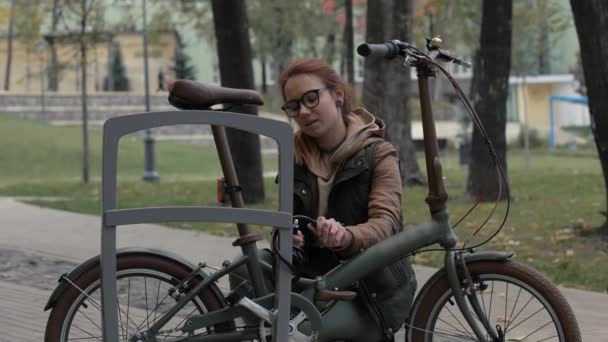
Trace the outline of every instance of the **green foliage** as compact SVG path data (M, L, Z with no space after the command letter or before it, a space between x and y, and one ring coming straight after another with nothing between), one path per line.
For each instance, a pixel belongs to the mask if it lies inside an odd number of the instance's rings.
M550 48L555 45L561 34L573 24L569 8L565 8L557 1L542 0L530 1L513 1L513 11L512 34L513 38L512 47L512 74L545 74L550 72L550 63L552 58L550 54Z
M296 0L278 1L252 0L247 2L250 25L252 32L254 50L257 56L272 56L276 64L281 64L290 59L293 54L319 57L324 48L326 42L325 38L329 33L339 34L339 26L334 15L324 13L322 3L318 0L308 0L300 1Z
M511 51L512 55L511 68L513 74L537 74L548 71L551 59L550 50L562 33L572 26L572 19L569 8L565 8L559 1L536 0L532 1L513 1L512 38L512 44ZM459 54L466 56L472 56L479 45L482 0L454 0L450 1L436 0L421 0L415 2L413 16L413 28L414 38L418 46L424 46L424 37L437 35L441 36L447 48ZM541 60L545 65L541 71Z
M122 61L121 49L119 44L114 44L112 51L113 51L112 65L111 69L112 75L112 86L110 87L108 76L104 78L103 90L106 91L110 90L115 91L127 91L130 89L129 84L129 80L126 75L125 67Z
M44 12L43 3L24 0L16 0L15 6L15 27L18 39L25 43L29 48L33 48L38 39L40 39L41 33L41 28L44 18Z
M190 57L186 54L185 49L186 46L178 32L176 34L176 38L177 42L175 51L175 55L174 64L172 69L175 73L176 79L187 79L192 80L196 79L196 69L191 63Z
M481 0L454 0L450 1L434 0L422 0L414 2L413 17L413 37L417 46L423 47L425 44L425 37L429 37L439 35L448 49L463 55L471 56L473 51L479 45L479 33L481 21Z

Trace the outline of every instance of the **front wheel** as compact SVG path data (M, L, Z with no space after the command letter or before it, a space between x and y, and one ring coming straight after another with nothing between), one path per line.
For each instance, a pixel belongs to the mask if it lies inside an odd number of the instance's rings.
M117 291L119 308L119 341L131 341L134 335L146 330L177 302L168 291L188 276L190 270L182 265L164 258L147 255L127 255L117 257ZM69 289L64 292L51 312L46 326L45 342L90 341L102 341L101 320L101 271L99 265L86 271L70 283ZM189 316L222 308L221 300L208 288L202 290L171 319L163 328L165 332L156 336L161 339L165 338L169 339L184 336L179 328ZM230 329L233 325L232 321L212 329ZM199 280L195 278L190 281L193 287Z
M545 277L530 267L511 261L478 261L467 265L472 281L475 294L491 326L504 332L504 341L547 341L576 342L581 340L578 324L571 308L559 290ZM410 323L407 326L408 332L406 341L418 342L447 341L478 341L459 309L455 301L445 273L441 277L431 279L430 287L421 289L421 296L414 305ZM488 334L485 339L492 341ZM471 306L467 304L474 316Z

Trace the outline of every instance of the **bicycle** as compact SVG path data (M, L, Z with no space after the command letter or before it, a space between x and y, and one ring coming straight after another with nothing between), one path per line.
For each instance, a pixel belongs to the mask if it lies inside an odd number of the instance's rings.
M444 266L424 284L415 299L408 320L404 322L406 341L550 341L575 342L581 340L578 325L570 307L555 285L534 269L511 260L512 252L475 252L476 246L456 248L457 239L450 224L429 94L428 79L441 70L452 82L475 123L479 122L466 96L438 61L468 64L441 49L438 40L428 40L426 53L409 44L395 40L382 44L363 44L357 49L362 56L404 57L406 65L417 68L424 137L429 193L426 199L432 220L399 233L371 247L318 278L292 278L292 229L313 218L291 216L292 177L291 128L287 123L252 116L209 110L215 104L258 105L262 103L261 95L253 91L208 86L188 81L176 81L170 96L170 103L187 111L137 114L109 119L104 127L102 252L62 277L45 308L51 310L44 339L49 342L82 339L137 341L332 341L376 341L391 338L394 332L385 330L377 316L354 299L359 295L351 286L371 272L413 254L428 251L420 249L439 243L445 253ZM125 134L146 128L182 123L211 124L212 130L233 208L183 207L116 210L116 152L118 139ZM240 235L232 245L241 247L243 256L208 273L202 270L211 266L202 263L196 266L178 256L162 251L139 249L115 250L115 227L124 224L165 221L219 221L236 223ZM279 212L245 209L225 135L224 126L248 130L275 138L279 144ZM272 245L276 257L273 265L260 259L255 243L263 238L251 232L250 222L276 227ZM215 282L245 264L252 278L226 296L222 293ZM264 275L276 276L276 292L267 291ZM302 290L298 293L291 292L292 279L294 286ZM148 295L148 278L153 291ZM497 163L499 176L503 172Z

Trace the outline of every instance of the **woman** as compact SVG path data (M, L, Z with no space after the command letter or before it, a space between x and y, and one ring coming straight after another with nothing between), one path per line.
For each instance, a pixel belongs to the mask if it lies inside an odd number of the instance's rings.
M337 265L341 259L346 259L401 231L401 184L397 152L392 145L384 140L384 123L362 108L351 110L351 96L347 85L329 64L319 59L298 59L289 64L280 77L280 86L285 103L282 109L297 125L294 141L294 215L304 215L316 218L316 224L307 225L310 233L294 235L294 244L304 250L306 257L301 272L310 276L323 274ZM386 332L390 335L398 329L407 317L416 286L415 275L408 261L402 260L365 278L362 283L375 307L379 309L382 323Z

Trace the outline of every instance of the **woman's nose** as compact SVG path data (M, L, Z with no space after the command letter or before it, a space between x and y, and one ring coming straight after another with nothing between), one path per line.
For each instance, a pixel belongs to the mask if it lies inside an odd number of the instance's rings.
M306 115L312 112L311 111L308 107L307 107L302 104L301 103L298 112L298 116Z

